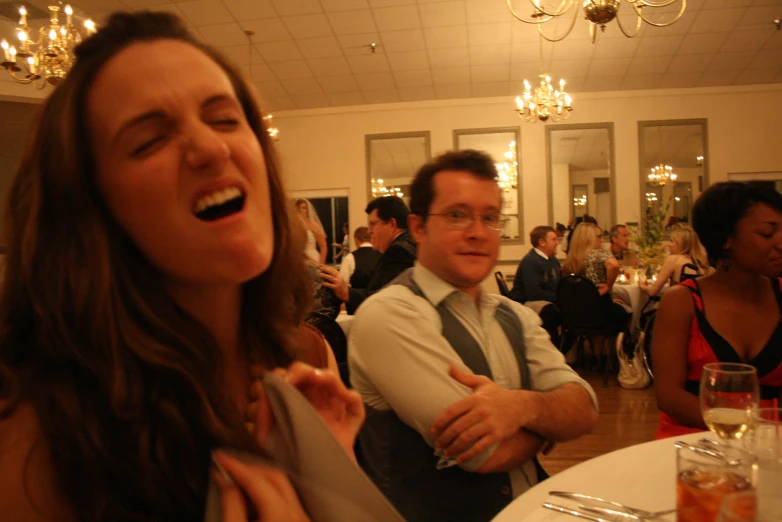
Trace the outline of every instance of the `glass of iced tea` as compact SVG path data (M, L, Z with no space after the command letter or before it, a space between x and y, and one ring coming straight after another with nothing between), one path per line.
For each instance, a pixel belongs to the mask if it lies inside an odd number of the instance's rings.
M733 462L697 453L686 447L677 448L677 522L717 522L723 500L730 494L737 492L754 492L754 483L753 476L754 469L752 456L739 450L726 449L726 453Z
M727 496L724 500L722 505L718 522L778 522L782 520L782 497L773 495L762 495L758 493L748 492L739 492Z
M756 369L750 365L734 363L711 363L704 365L700 385L700 403L704 420L709 429L725 441L740 440L749 428L752 409L757 407L759 396L759 387Z

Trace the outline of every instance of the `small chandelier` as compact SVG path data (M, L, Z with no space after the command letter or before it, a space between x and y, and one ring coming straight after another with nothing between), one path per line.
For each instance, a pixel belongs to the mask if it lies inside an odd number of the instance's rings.
M575 207L585 207L587 203L587 198L586 194L581 196L573 198L573 203Z
M598 25L604 32L606 24L615 19L622 33L627 37L631 38L638 35L644 23L657 27L667 27L678 21L682 16L686 8L687 0L625 0L623 4L629 4L633 9L637 17L634 30L625 28L617 15L622 4L621 0L559 0L550 7L542 7L543 0L528 0L533 10L529 20L517 14L512 5L512 0L506 0L508 9L515 18L525 23L537 25L539 32L543 38L552 42L561 40L568 36L574 27L579 10L573 7L577 4L581 3L585 17L590 23L589 30L592 43L595 43ZM547 22L557 19L569 12L572 8L573 17L565 33L560 36L548 37L543 34L542 25ZM666 7L680 1L681 7L677 14L670 20L662 22L652 22L656 9Z
M654 186L663 186L670 182L671 183L675 183L678 175L673 172L673 168L669 165L659 164L651 169L651 171L648 175L648 183Z
M60 6L49 6L49 25L40 28L37 41L31 38L31 30L27 23L27 9L23 6L19 8L20 19L16 31L19 48L9 44L4 38L0 44L3 51L3 60L0 64L16 81L25 84L32 84L39 89L43 89L47 84L56 85L61 83L75 62L74 49L82 40L82 35L73 24L73 8L66 4L63 9L66 17L64 25L60 25L59 18ZM94 21L87 19L82 23L88 35L96 31Z
M497 182L500 188L505 191L517 188L518 170L518 166L516 152L516 144L515 140L509 143L509 150L504 154L505 160L504 162L495 164L498 174Z
M648 203L652 203L658 201L657 194L654 192L648 192L644 195L646 195L646 199Z
M555 122L567 119L572 111L572 99L564 90L565 80L559 79L559 91L553 88L549 74L541 73L540 78L540 84L532 91L530 84L525 78L524 83L525 90L522 97L516 97L516 110L520 118L527 122L546 121L550 119Z
M372 198L393 196L402 198L404 195L401 190L397 187L385 187L383 179L376 179L372 178L371 181Z
M273 126L272 122L273 116L269 114L263 117L265 121L266 128L269 135L274 141L279 141L279 129Z

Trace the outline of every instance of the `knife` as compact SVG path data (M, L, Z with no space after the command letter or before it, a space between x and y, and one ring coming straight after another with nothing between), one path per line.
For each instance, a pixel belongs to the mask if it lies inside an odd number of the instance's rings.
M595 516L590 515L559 505L546 502L542 504L543 507L548 509L567 514L587 520L594 522L613 522L613 521Z

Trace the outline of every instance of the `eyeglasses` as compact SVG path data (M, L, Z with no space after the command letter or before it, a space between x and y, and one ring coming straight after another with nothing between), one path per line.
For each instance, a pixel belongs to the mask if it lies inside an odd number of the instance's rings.
M476 215L472 213L462 210L453 210L446 213L432 213L427 216L440 216L444 218L449 226L455 228L464 229L472 225L479 219L482 224L491 230L498 231L502 230L506 221L499 213L493 213Z

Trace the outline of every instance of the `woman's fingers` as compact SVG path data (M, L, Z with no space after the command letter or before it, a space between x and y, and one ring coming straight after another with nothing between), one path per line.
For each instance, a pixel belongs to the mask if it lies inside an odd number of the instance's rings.
M247 520L247 513L244 498L240 490L231 478L226 473L224 469L220 469L213 467L211 471L212 479L217 486L220 494L221 518L222 522L243 522Z

